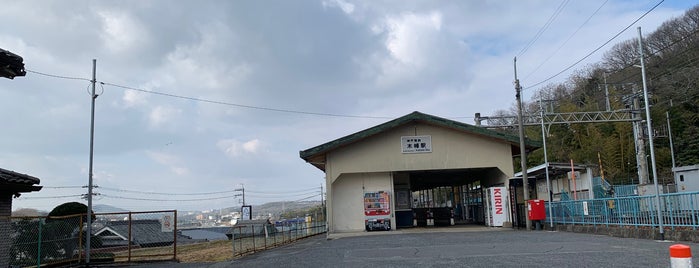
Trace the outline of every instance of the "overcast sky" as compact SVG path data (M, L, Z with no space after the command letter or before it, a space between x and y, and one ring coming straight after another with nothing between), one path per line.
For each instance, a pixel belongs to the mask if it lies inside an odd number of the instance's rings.
M660 0L520 1L358 1L332 0L276 1L5 1L0 10L0 47L22 56L29 74L12 80L0 78L0 167L40 178L44 189L15 199L12 207L48 210L64 202L84 200L70 196L85 193L88 181L90 112L89 80L92 74L92 59L97 59L98 94L95 113L94 182L99 187L93 204L107 204L131 210L191 209L212 209L240 205L231 190L245 185L247 203L256 204L281 200L318 200L324 173L299 158L300 151L416 111L473 124L476 111L486 115L500 109L507 109L515 103L512 59L517 56L520 81L525 88L547 79L590 53L657 4ZM664 21L682 15L695 1L667 0L608 46L550 82L563 82L572 71L598 61L613 44L637 36L637 25L648 34ZM178 98L122 88L115 85L186 97ZM301 112L285 112L246 108L237 105ZM561 10L545 30L538 34L557 10ZM74 78L69 79L46 76L36 72ZM223 192L227 193L200 195L178 194ZM212 199L195 201L165 201L161 200ZM535 88L524 92L527 100ZM347 116L325 116L306 113Z

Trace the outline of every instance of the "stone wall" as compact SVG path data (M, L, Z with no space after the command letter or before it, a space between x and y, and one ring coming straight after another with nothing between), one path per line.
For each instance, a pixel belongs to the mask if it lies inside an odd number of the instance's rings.
M635 226L616 226L594 225L560 225L554 225L553 230L558 231L607 235L615 237L660 240L661 238L660 233L658 228L653 228L645 226L633 227ZM664 239L669 240L678 241L699 242L699 229L693 230L690 228L683 227L682 229L676 227L673 231L671 228L665 227L664 230ZM546 229L551 229L550 225L546 225Z

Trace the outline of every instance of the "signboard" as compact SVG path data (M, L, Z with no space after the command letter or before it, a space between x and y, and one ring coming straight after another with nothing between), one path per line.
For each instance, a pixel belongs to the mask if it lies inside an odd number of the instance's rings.
M391 229L391 221L390 217L391 213L390 193L386 191L378 191L376 192L368 192L364 193L365 227L367 231L380 230L387 231Z
M402 153L406 154L413 153L432 153L431 136L428 135L424 136L401 136L401 149Z
M163 215L161 219L161 231L164 232L173 232L174 230L174 223L173 216L171 215Z
M492 204L490 209L492 217L492 222L491 226L503 226L503 223L508 219L506 205L507 191L505 187L491 187L489 192L490 204Z
M251 206L247 205L248 206L242 206L241 209L241 220L252 220L251 215L252 217L252 210Z

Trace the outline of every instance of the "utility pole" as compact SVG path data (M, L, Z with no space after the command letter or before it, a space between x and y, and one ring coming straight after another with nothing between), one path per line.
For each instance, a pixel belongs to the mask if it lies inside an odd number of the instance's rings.
M605 87L605 97L606 103L605 101L606 107L606 111L611 111L611 107L609 99L609 94L607 80L607 75L606 70L603 74Z
M324 201L324 196L323 185L321 182L320 187L321 207L321 217L325 218L325 211L324 213L325 208Z
M544 100L540 99L541 126L543 144L544 154L545 168L546 168L545 172L546 178L547 193L549 208L549 215L550 226L553 231L553 221L552 204L551 206L552 198L551 185L550 181L549 170L549 164L547 155L546 140L546 131L544 123L544 112L543 101Z
M96 59L93 59L92 77L91 84L91 115L90 138L89 158L88 183L88 191L87 198L88 204L87 208L86 231L87 232L86 237L87 237L85 245L86 247L86 254L85 261L88 266L90 262L90 257L92 229L92 207L93 185L93 160L94 138L94 133L95 101L97 97L95 93L96 77Z
M662 211L661 211L659 191L658 179L656 165L656 161L654 153L654 145L652 127L652 121L650 111L650 105L646 81L646 76L644 60L643 45L642 41L643 39L641 31L641 27L638 27L639 41L638 40L639 46L640 62L641 66L643 87L644 96L647 127L650 151L651 163L653 175L653 179L655 188L656 205L658 216L659 231L660 235L660 240L664 240L664 233Z
M245 199L245 195L244 186L245 185L241 184L241 188L235 189L234 190L234 191L243 192L240 194L235 194L234 197L237 197L242 196L242 206L245 206L246 204Z
M649 182L647 162L645 147L645 143L643 135L642 125L641 123L642 117L640 113L635 113L634 116L637 120L633 122L633 127L634 141L636 153L637 172L639 181L639 185L644 185ZM633 89L633 110L640 111L640 102L638 97L639 93L637 88L634 84Z
M516 56L514 59L514 70L516 97L518 104L518 112L519 134L521 161L522 176L525 208L529 199L529 192L528 179L526 159L526 147L524 133L524 128L522 112L521 87L517 75L516 60ZM531 230L531 222L529 219L528 213L525 212L526 230Z
M673 169L677 166L676 165L674 153L674 147L672 135L670 120L669 115L669 111L666 111L666 118L668 130L668 134L671 152L672 167ZM672 99L670 101L670 107L672 107L673 106ZM674 170L673 171L673 179L674 177Z

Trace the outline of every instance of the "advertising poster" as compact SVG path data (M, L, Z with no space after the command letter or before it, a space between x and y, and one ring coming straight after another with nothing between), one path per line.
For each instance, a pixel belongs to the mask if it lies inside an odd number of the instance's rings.
M507 197L507 189L504 187L491 187L489 189L490 197L489 195L490 212L492 216L491 219L491 226L496 226L501 227L508 217L507 214L507 207L505 201Z
M386 191L378 191L376 192L368 192L364 193L364 202L365 226L367 231L382 230L387 231L391 229L391 222L390 217L391 213L390 204L390 194Z

